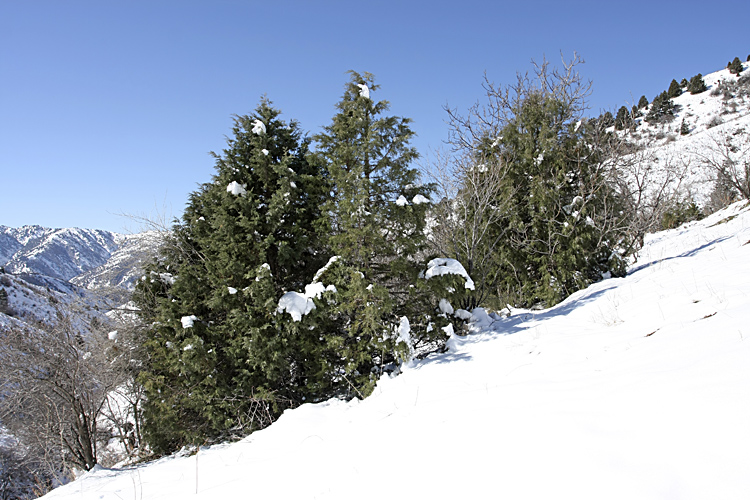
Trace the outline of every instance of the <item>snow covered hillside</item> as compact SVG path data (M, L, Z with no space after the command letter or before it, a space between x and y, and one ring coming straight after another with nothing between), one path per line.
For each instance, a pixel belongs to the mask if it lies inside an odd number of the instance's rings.
M320 498L400 498L619 499L750 499L750 212L746 204L738 203L701 221L650 236L627 277L602 281L543 311L513 310L509 318L476 309L470 335L451 339L449 352L412 363L398 377L382 379L372 396L363 401L333 401L289 410L272 426L236 443L191 450L147 464L113 469L97 469L45 496L49 499Z
M750 62L745 62L741 75L734 75L726 68L704 76L706 90L694 95L684 90L681 95L670 99L674 105L674 115L651 123L645 119L655 102L650 103L635 120L636 129L619 131L620 136L637 147L638 151L625 160L632 159L634 163L631 182L636 185L644 184L647 179L651 186L646 191L662 189L675 193L678 198L691 200L701 207L710 204L718 167L726 164L729 159L736 161L741 169L742 160L750 153ZM728 139L733 143L728 149Z
M108 231L74 228L52 229L39 226L26 226L19 228L0 227L0 266L8 273L22 275L32 283L41 279L33 276L44 276L73 283L84 288L93 289L108 287L119 287L132 289L139 275L141 263L156 251L159 243L159 234L153 231L129 235L114 233Z

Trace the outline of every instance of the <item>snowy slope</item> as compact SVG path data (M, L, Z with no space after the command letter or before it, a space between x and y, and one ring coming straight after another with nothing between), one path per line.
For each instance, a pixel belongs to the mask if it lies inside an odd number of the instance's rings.
M334 400L288 411L272 426L236 443L215 446L137 466L96 470L44 497L50 499L310 498L333 499L367 498L650 499L750 499L750 234L750 208L739 203L704 220L650 236L627 277L602 281L544 312L515 310L506 318L475 311L472 334L450 340L451 351L412 364L398 377L382 379L372 397L348 403Z
M35 273L67 280L105 263L114 249L118 246L117 240L119 235L105 231L73 228L63 229L48 229L38 228L43 231L24 243L3 265L8 273ZM3 232L8 235L14 229L2 227ZM16 231L22 231L28 228L21 228Z
M681 172L671 184L669 191L674 191L679 198L690 198L700 206L707 204L714 183L715 171L706 167L705 157L710 150L723 143L726 137L734 137L735 143L748 145L750 134L750 82L739 84L739 77L749 78L750 72L750 62L743 64L744 71L738 76L732 74L726 68L702 77L708 90L694 95L686 91L672 99L675 109L673 119L658 123L649 123L644 119L652 105L642 110L642 116L636 119L637 126L635 131L626 130L619 133L622 137L644 149L633 155L646 164L652 164L656 171L650 179L657 188L662 183L655 180L665 177L664 169ZM689 131L685 136L679 132L684 121Z
M84 288L93 289L112 287L131 289L140 272L141 263L156 251L160 242L159 233L153 231L129 235L114 233L108 231L74 228L52 229L39 226L26 226L19 228L0 227L0 265L7 273L44 276L71 282Z
M131 291L134 289L135 283L142 274L142 266L156 253L161 242L162 235L155 231L127 235L119 235L118 246L110 255L105 263L76 276L69 281L74 284L91 290L95 290L108 287L116 287Z
M110 307L105 299L98 294L87 291L67 282L57 279L41 276L23 277L6 274L0 274L0 286L7 294L7 306L0 310L0 337L6 328L34 328L35 324L40 322L49 323L56 321L59 310L66 310L74 312L84 323L96 317L104 321L104 313Z

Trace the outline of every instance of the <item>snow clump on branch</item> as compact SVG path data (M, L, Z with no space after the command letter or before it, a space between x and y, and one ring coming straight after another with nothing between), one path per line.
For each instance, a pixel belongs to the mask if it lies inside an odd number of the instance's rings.
M428 264L428 268L425 274L425 279L429 279L433 277L449 274L459 275L465 278L465 289L475 290L475 286L473 281L461 263L455 259L445 258L437 258L432 260Z

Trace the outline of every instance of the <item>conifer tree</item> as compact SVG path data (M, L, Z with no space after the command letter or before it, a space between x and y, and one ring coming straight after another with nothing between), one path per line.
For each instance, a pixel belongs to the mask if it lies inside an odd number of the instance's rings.
M649 102L645 95L642 95L640 99L639 98L638 107L640 109L642 109L648 106L649 104Z
M322 276L338 290L334 301L319 303L318 313L328 322L328 327L336 336L343 359L342 371L349 385L361 395L368 392L385 365L396 360L398 347L412 349L408 342L398 342L393 332L404 331L402 318L407 318L409 333L413 338L440 342L442 335L430 315L437 307L437 299L426 290L424 280L419 280L419 271L424 269L421 259L425 246L425 219L433 187L419 183L418 171L410 165L417 157L417 151L408 144L414 135L408 118L384 115L389 106L387 101L375 101L372 96L379 88L371 74L351 71L350 78L331 124L316 138L320 159L327 167L333 188L333 196L325 208L331 219L330 249L338 259Z
M500 245L499 261L504 263L507 290L515 290L515 300L518 305L529 306L540 303L549 306L558 302L571 293L607 275L621 275L624 267L615 250L618 236L611 230L618 225L615 196L607 184L601 149L589 146L601 131L596 131L597 124L576 126L578 118L573 102L566 102L546 93L534 91L527 94L518 111L504 128L500 145L503 162L509 169L505 194L514 200L502 226L509 228L507 236Z
M632 125L635 126L635 119L643 115L638 107L639 106L633 105L631 109L631 111Z
M693 95L704 92L707 88L702 76L703 75L699 73L692 77L688 85L687 90Z
M615 118L615 130L622 130L631 125L632 119L627 109L624 105L620 107L617 114Z
M145 324L151 325L145 341L149 362L141 377L147 393L144 434L155 452L169 452L183 445L244 434L265 424L287 403L305 397L296 388L303 385L305 366L297 361L306 354L299 346L308 339L285 336L274 323L279 296L308 282L327 257L320 241L321 206L326 196L325 173L308 160L308 145L295 122L287 123L279 119L279 112L264 98L252 115L236 117L233 132L222 154L216 154L216 175L191 195L181 221L176 222L160 257L149 266L135 293Z
M680 85L674 78L671 82L667 92L668 97L671 98L678 97L682 92L682 90Z
M519 74L516 84L497 86L485 79L488 104L473 106L466 117L450 110L451 146L483 164L479 172L493 181L483 184L481 177L470 182L493 197L489 202L473 205L491 215L479 243L492 250L493 263L483 263L484 274L490 275L500 304L527 307L538 305L551 306L575 291L605 277L623 275L624 265L620 255L629 245L625 233L623 206L612 182L611 167L608 162L616 136L606 130L607 124L604 119L585 120L584 115L591 84L583 80L575 68L583 61L576 56L569 62L564 61L562 70L550 69L547 61L534 65L534 75ZM473 216L456 215L469 224Z
M680 130L680 134L683 135L687 135L690 133L690 129L688 125L685 121L684 118L681 123Z
M728 65L727 67L732 74L738 75L743 71L743 67L742 63L738 57L735 57Z
M656 96L651 104L651 107L645 119L649 122L654 123L662 122L673 118L675 107L666 90L660 94Z

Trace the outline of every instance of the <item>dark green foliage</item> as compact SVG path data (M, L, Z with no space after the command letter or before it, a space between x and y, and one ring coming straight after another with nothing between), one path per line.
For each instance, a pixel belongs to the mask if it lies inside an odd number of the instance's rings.
M540 303L549 306L606 275L621 275L625 268L614 250L617 237L608 235L610 227L605 205L616 206L616 201L604 178L601 149L588 147L602 131L595 125L576 126L577 116L571 105L542 92L530 91L517 113L503 129L501 137L501 163L507 165L508 173L503 179L503 197L512 199L505 217L496 228L507 233L498 244L497 260L502 269L503 282L501 286L517 306L529 306Z
M681 86L680 85L677 81L673 79L671 82L667 92L667 96L670 98L678 97L682 92Z
M639 109L642 109L648 106L649 102L645 95L642 95L638 102L638 105L637 105Z
M688 125L685 121L684 118L681 123L680 130L680 134L683 135L687 135L690 133L690 129Z
M603 128L607 128L611 127L615 125L615 119L610 111L608 111L599 117L599 122Z
M685 88L688 86L688 80L684 78L680 81L680 87L684 89Z
M684 223L696 220L701 220L704 216L697 204L692 201L684 201L678 203L663 214L661 221L662 229L672 229L678 227Z
M670 120L674 117L674 113L675 107L666 91L665 91L655 97L647 114L645 120L651 123L658 123Z
M625 106L621 106L615 118L615 130L623 130L630 127L633 123L633 119L628 110Z
M297 403L307 395L304 382L313 368L299 361L308 353L299 345L309 340L288 335L274 324L278 298L287 290L298 289L310 280L327 257L321 250L321 210L327 191L324 172L308 159L308 141L302 138L296 123L283 123L268 101L263 100L253 115L237 117L225 151L216 157L216 173L212 182L201 185L191 196L181 221L176 224L158 260L150 265L135 294L145 324L150 324L145 345L150 362L140 377L147 393L144 433L154 452L168 452L188 443L198 443L243 434L266 424L287 405ZM194 317L191 325L182 319Z
M0 312L8 315L12 315L10 310L8 298L8 294L5 288L0 288Z
M687 90L692 94L696 94L701 93L707 90L707 87L700 73L692 77L688 85Z
M327 204L326 211L331 217L330 251L340 258L322 277L326 285L332 284L338 289L334 300L322 302L311 322L317 317L328 332L329 340L342 355L339 363L347 382L356 393L366 395L385 366L396 361L398 341L393 334L404 317L408 318L412 337L428 339L440 344L445 336L430 317L437 308L437 301L417 276L424 268L418 257L425 247L425 218L429 203L420 203L420 198L427 200L434 188L418 183L418 171L410 166L418 154L408 143L414 136L409 119L384 115L388 108L387 101L374 101L370 95L379 89L370 73L352 73L331 124L317 138L320 162L326 165L334 188L334 195Z
M735 57L732 62L729 63L727 67L732 74L738 75L743 71L743 67L742 63L738 57Z

